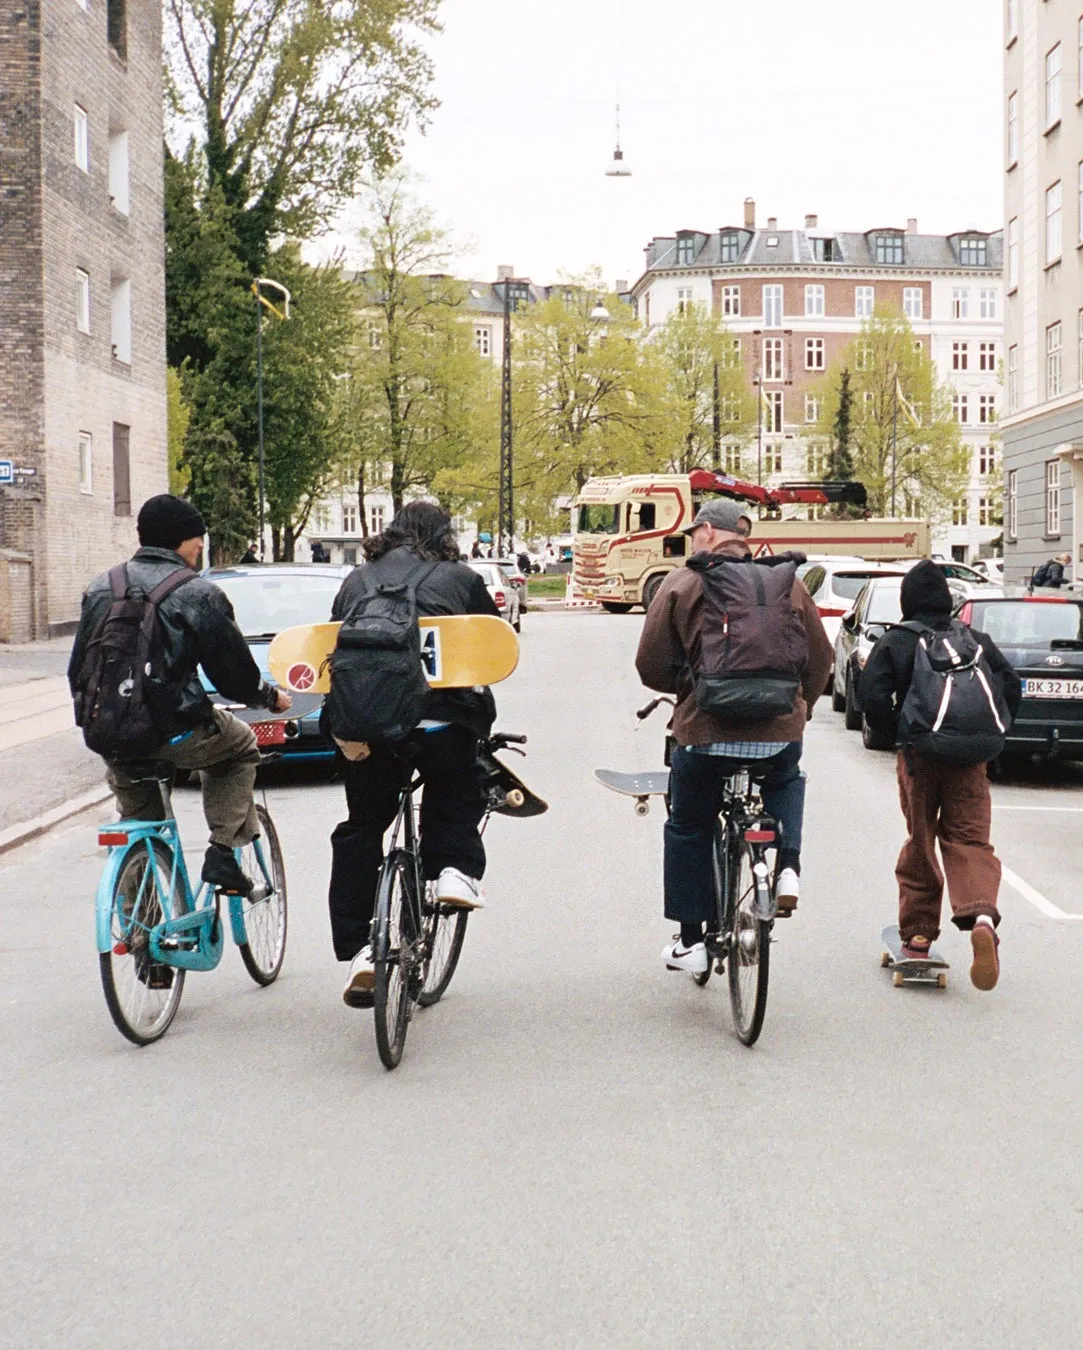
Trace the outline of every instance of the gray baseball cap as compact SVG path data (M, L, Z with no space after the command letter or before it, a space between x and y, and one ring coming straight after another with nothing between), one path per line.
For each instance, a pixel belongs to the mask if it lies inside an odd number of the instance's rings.
M739 533L738 524L742 519L746 521L750 530L752 525L752 517L748 508L737 502L726 498L718 498L706 502L701 506L692 522L683 532L687 534L701 525L710 525L718 529L733 533Z

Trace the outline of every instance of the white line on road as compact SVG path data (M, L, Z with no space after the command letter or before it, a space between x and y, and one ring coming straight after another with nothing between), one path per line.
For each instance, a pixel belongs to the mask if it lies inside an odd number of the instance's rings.
M1065 912L1007 867L1002 865L1002 878L1020 895L1034 906L1039 912L1052 919L1069 922L1083 922L1083 914L1072 914Z
M1036 812L1043 811L1052 811L1074 813L1083 813L1083 807L1049 805L1049 806L1006 804L1000 803L993 803L993 810L1032 811Z

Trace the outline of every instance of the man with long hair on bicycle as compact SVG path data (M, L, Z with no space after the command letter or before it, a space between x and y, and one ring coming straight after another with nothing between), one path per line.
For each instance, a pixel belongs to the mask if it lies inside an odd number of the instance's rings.
M403 742L372 746L366 757L354 760L338 755L344 781L348 816L333 830L329 906L334 950L338 960L350 963L342 999L350 1007L372 1007L374 976L370 931L384 835L394 818L400 791L416 769L423 779L420 846L425 879L437 882L437 899L443 904L466 908L481 908L486 857L479 828L485 809L484 771L478 758L478 741L488 735L495 718L495 703L489 688L430 690L421 722ZM460 561L459 543L448 514L436 502L416 501L406 504L382 532L364 540L365 562L346 578L333 604L332 620L342 620L382 570L399 568L411 558L435 564L422 573L415 592L418 617L464 614L499 615L479 572Z
M783 826L775 900L780 913L791 914L798 903L805 777L800 767L803 732L815 701L825 689L833 655L817 609L800 579L794 581L790 600L807 636L807 653L792 711L756 723L727 722L698 706L694 680L704 633L704 597L700 571L689 565L669 573L648 611L636 658L637 671L647 687L677 697L671 730L675 741L670 774L670 814L664 829L664 917L680 924L680 933L661 953L666 967L701 974L709 967L703 929L712 914L712 842L715 823L722 807L724 780L744 768L762 785L765 809ZM753 566L748 540L753 525L746 508L731 500L719 499L704 503L688 530L695 555L712 554Z

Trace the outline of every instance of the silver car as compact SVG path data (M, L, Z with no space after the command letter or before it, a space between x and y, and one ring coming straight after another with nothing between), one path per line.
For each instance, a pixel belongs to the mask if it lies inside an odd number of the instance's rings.
M520 591L503 569L495 563L486 561L471 561L468 565L482 576L488 591L501 615L518 633L521 629L521 607L522 601Z

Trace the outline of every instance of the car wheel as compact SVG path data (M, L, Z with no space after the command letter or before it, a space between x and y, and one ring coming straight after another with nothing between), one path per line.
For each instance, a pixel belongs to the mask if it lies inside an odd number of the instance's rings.
M631 611L633 606L629 603L606 601L602 601L601 606L604 611L615 614L625 614Z
M664 579L664 575L657 575L650 578L645 584L643 594L643 606L645 611L648 611L656 596L661 586Z
M837 713L844 712L846 703L844 694L839 694L834 677L833 676L831 687L831 702L833 711Z
M847 730L860 730L863 718L856 701L852 672L848 670L846 680L844 710L845 726Z
M515 632L520 634L521 630L521 605L516 607L514 621L512 625Z

